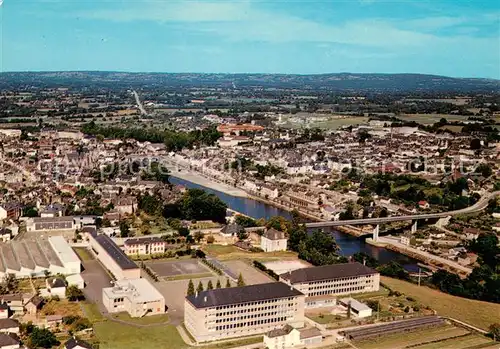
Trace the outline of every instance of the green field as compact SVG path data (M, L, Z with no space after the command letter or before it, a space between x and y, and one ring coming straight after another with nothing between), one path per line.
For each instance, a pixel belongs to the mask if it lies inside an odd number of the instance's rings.
M438 122L441 118L445 118L448 121L462 121L467 120L468 116L459 115L439 114L405 114L401 115L397 115L396 117L401 120L406 121L414 121L421 124L425 124L430 125Z
M185 349L189 347L183 341L175 327L171 325L148 327L141 328L109 321L94 324L94 332L100 344L100 349L142 349L146 348L165 349Z
M456 338L452 338L445 340L433 343L423 344L412 348L417 349L468 349L477 348L475 349L492 347L496 348L500 347L498 343L494 346L492 346L496 344L492 340L484 336L479 335L469 334L469 335Z
M142 349L146 348L163 349L185 349L189 348L212 349L227 349L235 347L258 343L262 342L262 336L231 340L218 343L210 344L194 347L185 344L174 325L164 325L145 327L138 327L119 323L111 321L107 321L94 324L94 332L100 344L99 349Z
M84 302L80 303L82 308L83 308L84 315L93 323L100 322L106 320L102 315L98 308L97 304Z
M84 261L93 260L94 258L91 253L87 248L81 247L75 247L74 250L83 262Z
M412 297L421 304L426 305L437 311L438 315L445 316L457 319L485 330L493 323L500 321L500 304L478 301L454 296L423 286L418 286L412 283L396 279L385 277L381 277L381 281L390 288L401 292L408 296Z

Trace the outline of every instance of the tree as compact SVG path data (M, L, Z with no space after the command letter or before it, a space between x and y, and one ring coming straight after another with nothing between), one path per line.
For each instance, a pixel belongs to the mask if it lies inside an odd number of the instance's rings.
M226 282L225 288L231 288L231 284L229 278L228 279L227 277Z
M189 236L190 232L190 230L188 228L184 227L179 227L177 230L180 236L185 237Z
M193 238L194 236L194 240L198 243L200 243L201 239L202 241L204 237L204 235L201 231L197 231L196 233L195 231Z
M500 323L494 323L489 326L489 329L490 333L495 341L500 341Z
M213 290L213 284L211 280L209 280L207 284L207 290Z
M216 285L216 289L218 289L222 288L222 286L220 281L218 278Z
M190 279L188 284L187 295L187 296L191 296L195 295L195 290L193 281Z
M59 342L54 334L49 329L43 328L34 327L28 339L29 343L28 347L39 348L50 348L54 346L59 344Z
M240 273L238 277L237 286L240 287L245 286L245 282L241 273Z
M66 298L70 301L80 301L85 299L85 297L82 290L80 289L75 285L69 285L66 289Z
M120 236L123 237L129 237L130 235L130 228L129 224L125 221L121 221L119 226L120 230Z
M241 215L237 215L235 218L235 223L245 228L256 227L257 225L257 223L255 219Z
M204 288L202 283L201 280L198 284L197 288L197 292L199 293L204 291Z
M479 165L478 165L475 171L476 173L480 173L482 176L486 178L491 176L493 172L491 167L487 164L483 163Z
M470 149L473 150L477 150L481 149L481 140L476 138L475 138L471 140L470 145Z

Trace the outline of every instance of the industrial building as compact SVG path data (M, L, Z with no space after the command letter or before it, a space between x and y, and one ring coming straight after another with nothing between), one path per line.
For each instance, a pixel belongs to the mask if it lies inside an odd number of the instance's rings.
M74 233L77 227L75 225L73 216L64 216L60 217L56 216L54 217L36 217L27 219L26 224L26 230L29 232L70 232Z
M140 269L135 262L132 261L115 243L111 238L106 235L98 235L94 233L89 234L89 239L90 247L104 267L108 269L114 276L118 280L139 279L141 275Z
M165 313L165 299L157 289L146 279L131 279L127 280L116 281L113 287L103 288L102 293L103 303L109 313L113 313L127 311L131 317L140 317Z
M0 278L7 274L13 274L18 278L40 277L45 276L47 271L54 275L59 273L65 275L79 274L81 270L81 261L63 237L59 236L54 236L47 239L26 240L18 241L13 240L6 243L0 243Z
M269 283L238 287L208 290L186 297L184 311L185 326L198 343L236 337L240 337L264 333L288 324L294 327L304 327L304 318L305 296L294 288L280 282Z

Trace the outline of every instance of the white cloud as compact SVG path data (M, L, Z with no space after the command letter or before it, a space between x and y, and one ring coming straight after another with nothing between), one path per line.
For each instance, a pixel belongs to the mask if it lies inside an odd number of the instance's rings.
M94 19L120 22L137 21L151 21L166 24L182 24L182 30L188 32L198 32L214 35L228 41L241 42L247 41L277 43L303 42L322 43L333 43L381 48L389 50L402 49L414 52L436 48L444 49L448 46L461 45L469 50L468 46L484 48L495 44L494 39L468 37L465 33L457 31L455 36L440 36L433 33L438 29L452 27L456 30L468 20L463 17L435 17L412 19L406 21L381 19L356 20L340 23L323 23L286 14L262 10L257 2L246 0L230 2L199 1L174 1L166 2L152 1L124 2L120 4L124 7L118 9L114 8L78 14L81 16Z

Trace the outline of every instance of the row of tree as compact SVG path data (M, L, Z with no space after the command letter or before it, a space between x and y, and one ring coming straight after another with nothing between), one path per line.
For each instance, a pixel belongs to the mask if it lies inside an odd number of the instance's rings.
M192 280L189 280L187 291L187 296L192 296L198 293L202 292L206 290L210 290L215 289L213 285L212 280L208 280L206 288L204 287L202 282L200 280L199 282L196 288L196 290ZM246 285L246 284L241 273L240 272L237 282L237 287L242 287ZM229 279L230 278L226 278L225 288L229 288L232 287L231 283ZM216 283L215 288L218 289L222 288L222 284L218 278Z

